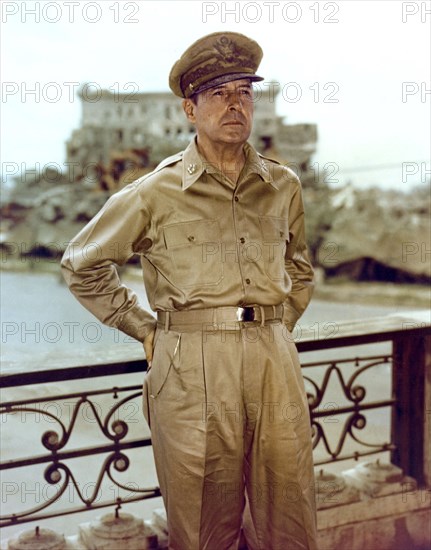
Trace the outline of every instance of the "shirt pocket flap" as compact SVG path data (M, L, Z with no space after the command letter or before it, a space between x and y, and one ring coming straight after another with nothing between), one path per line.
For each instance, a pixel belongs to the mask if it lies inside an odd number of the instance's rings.
M197 220L197 221L177 223L163 227L165 243L167 249L175 248L197 244L201 244L211 242L220 242L221 235L220 232L220 228L217 220Z
M274 217L259 217L261 229L264 241L290 241L289 232L289 227L288 220L284 218Z

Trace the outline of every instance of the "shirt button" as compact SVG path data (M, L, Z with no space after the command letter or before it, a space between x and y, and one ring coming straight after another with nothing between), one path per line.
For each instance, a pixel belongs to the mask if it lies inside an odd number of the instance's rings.
M248 278L244 281L248 284L250 284L250 282L251 282L249 278Z
M235 202L238 202L239 200L238 196L235 196L234 198Z
M243 238L240 238L241 245L242 244L246 243L245 242L245 238L241 237Z

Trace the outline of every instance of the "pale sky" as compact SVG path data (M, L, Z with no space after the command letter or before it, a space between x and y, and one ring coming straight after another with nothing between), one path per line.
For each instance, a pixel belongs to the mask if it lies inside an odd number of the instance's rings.
M72 91L76 83L94 82L98 87L125 90L128 82L141 91L168 91L168 74L174 62L194 40L214 31L239 31L258 41L265 53L258 74L278 83L286 92L278 97L277 112L289 122L317 123L319 135L318 150L313 160L320 167L333 162L338 168L332 183L338 186L351 179L358 188L373 185L406 189L425 181L430 155L430 55L431 1L405 2L398 0L297 1L223 2L183 1L28 1L24 2L2 0L1 57L1 164L3 177L17 168L57 163L64 169L65 143L73 129L80 126L80 101Z

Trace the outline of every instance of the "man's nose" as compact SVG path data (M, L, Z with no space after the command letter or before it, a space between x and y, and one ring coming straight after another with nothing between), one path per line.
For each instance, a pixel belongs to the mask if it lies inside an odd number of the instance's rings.
M227 94L227 102L230 109L242 109L243 107L243 100L240 94L236 92L232 92L232 93Z

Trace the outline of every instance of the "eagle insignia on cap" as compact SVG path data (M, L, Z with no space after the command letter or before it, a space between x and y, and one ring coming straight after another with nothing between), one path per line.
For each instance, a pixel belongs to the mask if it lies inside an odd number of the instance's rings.
M215 48L219 53L227 62L231 63L235 61L235 58L239 56L241 52L237 48L234 42L227 37L223 35L214 45Z

